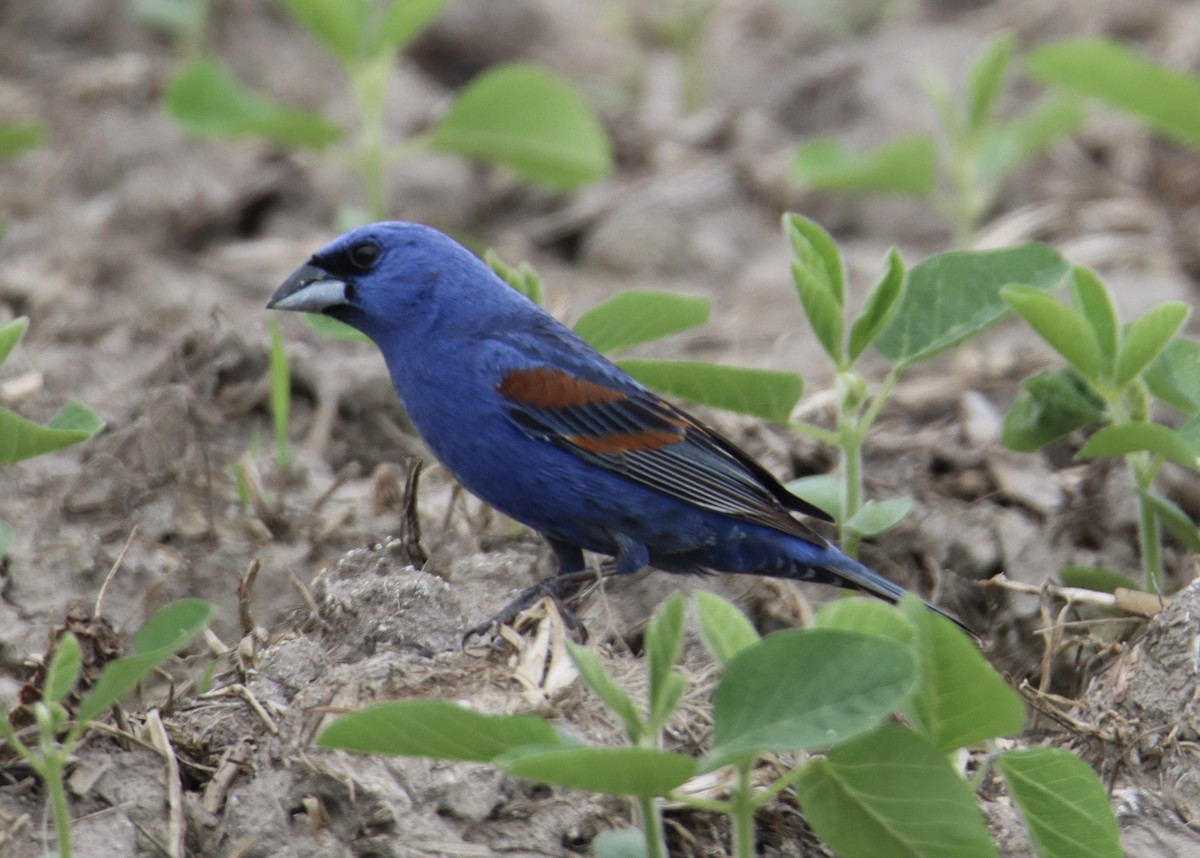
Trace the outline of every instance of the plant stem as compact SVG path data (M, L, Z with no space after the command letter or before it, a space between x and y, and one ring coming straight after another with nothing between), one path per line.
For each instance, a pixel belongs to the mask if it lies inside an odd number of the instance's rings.
M1154 461L1147 461L1146 453L1134 453L1126 457L1134 479L1138 505L1138 533L1145 589L1152 594L1161 594L1164 575L1162 563L1162 533L1160 520L1147 499L1159 466Z
M639 802L640 822L645 837L646 851L647 858L666 858L665 832L660 811L654 797L640 797Z
M839 445L840 463L843 480L842 518L838 523L840 548L850 557L856 558L861 537L855 530L845 527L846 523L859 511L862 501L862 453L861 440L856 433L847 433Z
M356 97L361 126L357 162L358 169L363 182L364 198L369 218L374 221L387 219L387 198L385 190L385 169L386 157L383 116L385 86L392 59L390 53L384 52L381 56L369 60L355 71L352 76L353 86Z
M748 760L737 765L737 782L731 793L732 817L733 855L737 858L754 858L754 805L751 789L750 775L752 761Z
M58 761L51 762L47 759L43 777L48 789L56 825L58 858L71 858L72 854L70 819L65 790L62 767Z
M862 446L881 410L896 385L901 371L900 367L894 367L885 378L878 391L867 401L865 409L860 415L845 413L845 409L839 405L837 444L839 448L841 470L843 477L843 495L842 518L838 523L838 534L840 547L849 557L856 558L861 537L855 530L846 528L845 524L861 509L863 493L862 464Z
M840 438L838 434L819 426L804 421L798 420L792 421L787 425L793 430L809 436L823 443L835 446L840 443Z

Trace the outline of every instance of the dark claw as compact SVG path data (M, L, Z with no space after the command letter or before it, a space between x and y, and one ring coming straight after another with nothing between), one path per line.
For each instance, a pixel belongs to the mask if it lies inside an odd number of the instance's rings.
M581 640L585 642L587 638L586 630L575 613L566 603L580 596L592 584L597 582L597 574L594 570L586 569L581 571L562 574L544 579L522 591L502 609L486 621L470 629L463 635L462 642L464 648L471 637L480 636L501 625L510 624L521 613L545 597L550 597L555 600L569 629L580 632ZM602 568L600 575L612 574Z

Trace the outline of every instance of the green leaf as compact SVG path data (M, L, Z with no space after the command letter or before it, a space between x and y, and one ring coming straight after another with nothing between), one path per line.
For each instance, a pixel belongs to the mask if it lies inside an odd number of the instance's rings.
M513 750L494 759L493 764L509 773L538 782L615 795L651 797L664 795L689 780L695 773L698 765L696 759L680 754L647 747L530 747Z
M828 289L811 270L793 260L791 267L794 283L805 314L816 337L834 364L840 368L845 362L842 343L844 328L843 309Z
M286 6L295 18L337 58L344 68L352 68L361 56L366 44L371 23L372 11L369 0L284 0ZM404 6L408 0L395 0L394 6Z
M724 666L736 655L761 639L758 633L742 611L730 602L712 593L697 590L693 596L700 631L706 643L720 664Z
M940 123L945 136L955 144L961 146L967 133L966 117L962 115L956 102L952 96L949 84L943 77L928 73L922 76L923 88Z
M1087 459L1109 456L1122 456L1133 452L1148 451L1184 467L1198 469L1197 455L1183 438L1173 430L1160 424L1141 421L1130 421L1102 428L1092 435L1077 454L1077 459Z
M1101 566L1068 565L1059 569L1059 578L1065 586L1112 594L1118 587L1138 591L1141 587L1130 578L1114 570Z
M828 232L816 222L799 214L788 213L783 216L783 228L796 259L805 268L812 272L822 286L829 292L840 308L845 302L844 266L840 251Z
M852 325L847 356L850 364L856 362L866 348L891 321L900 307L906 284L906 271L897 251L893 248L888 254L886 272L870 293L862 313Z
M819 837L845 858L878 858L882 856L906 856L910 858L993 858L997 855L970 787L951 767L944 754L915 733L899 725L889 725L836 748L826 757L807 764L795 787L805 818Z
M312 328L325 335L337 339L349 341L369 341L368 337L350 326L331 317L320 314L306 313L305 317Z
M576 188L599 179L612 169L612 156L606 134L579 93L561 79L540 68L522 63L493 68L471 82L432 131L431 146L438 150L463 154L508 167L526 181L562 189Z
M198 599L183 599L166 606L150 618L135 637L133 654L106 664L95 684L81 702L77 715L77 720L81 725L92 720L115 703L158 666L188 644L190 640L202 631L212 618L212 607L205 601Z
M786 488L798 497L829 514L836 521L841 521L843 516L843 500L844 492L841 478L833 474L818 474L796 479L785 484Z
M1200 344L1190 340L1177 339L1170 343L1157 360L1153 362L1143 375L1152 394L1165 403L1188 415L1200 411Z
M710 304L706 298L680 295L672 293L646 290L626 290L586 312L574 325L574 331L601 352L610 353L655 340L702 325L709 320Z
M1200 80L1191 74L1171 70L1148 61L1130 49L1108 39L1085 39L1048 45L1033 52L1029 59L1029 72L1039 80L1060 85L1085 95L1099 98L1112 106L1135 115L1152 128L1177 141L1195 148L1200 148Z
M650 718L653 723L662 723L671 711L665 708L669 698L669 679L672 675L682 649L684 613L684 599L677 591L667 598L656 610L647 625L644 635L644 645L648 666L649 682Z
M522 261L519 267L513 267L506 264L492 248L488 248L483 255L484 260L496 275L506 282L510 286L536 303L542 303L543 295L543 289L541 279L534 268L526 261Z
M325 748L338 748L355 752L428 757L450 760L467 760L487 762L518 747L559 745L561 740L551 726L540 718L527 715L504 716L483 714L447 701L432 699L417 699L372 704L341 716L326 727L317 738L317 746Z
M639 829L622 829L601 832L591 842L591 853L594 858L649 858L645 842L645 834Z
M1041 373L1023 381L1018 398L1006 416L1002 432L1002 442L1011 449L1020 452L1032 452L1073 431L1099 422L1105 415L1105 404L1074 369L1062 368Z
M208 625L213 615L212 605L202 599L189 598L179 600L164 607L149 618L134 637L134 656L157 656L164 659L173 655L185 646Z
M584 681L621 720L632 742L642 735L644 728L643 719L631 697L620 687L604 668L598 656L592 650L567 641L568 651Z
M837 629L888 638L906 646L914 646L916 638L916 632L912 625L898 609L879 600L850 596L836 599L821 607L814 616L812 628Z
M1140 493L1145 502L1152 508L1156 516L1166 529L1184 548L1194 553L1200 553L1200 531L1192 520L1180 507L1170 500L1152 491L1144 491ZM1133 585L1130 589L1138 589L1137 585Z
M936 153L933 142L927 135L915 135L897 139L870 152L860 153L849 149L832 139L817 139L798 147L793 157L793 172L798 181L808 188L849 193L878 193L927 197L932 193L935 175Z
M887 531L898 524L911 510L913 503L911 498L903 497L882 501L868 501L858 512L845 522L844 526L855 531L865 537L871 537Z
M983 53L971 63L967 78L967 107L968 131L975 135L980 135L988 124L1004 82L1004 78L1009 65L1015 42L1014 34L1006 32L995 37L986 47Z
M105 426L104 422L92 412L81 404L72 402L64 406L46 426L51 430L62 433L82 433L89 438Z
M814 333L833 363L840 368L844 366L843 346L844 320L842 307L828 289L811 270L793 260L791 267L794 283L806 317Z
M271 408L276 437L276 444L280 464L286 466L291 459L288 441L288 436L291 394L291 383L288 362L281 331L277 320L273 317L270 322L271 342L269 357L271 392Z
M916 650L920 668L920 684L903 709L913 729L921 734L943 754L985 740L1020 732L1024 723L1024 707L1020 697L987 662L972 640L951 622L929 610L917 597L909 595L903 598L899 607L916 631Z
M58 639L54 654L47 669L43 686L43 700L59 705L77 685L81 671L82 657L80 644L74 634L67 632Z
M0 327L0 365L2 365L23 337L28 327L28 317L21 316L16 318Z
M979 171L982 176L995 182L1001 180L1050 147L1056 140L1074 133L1084 124L1087 114L1079 98L1068 93L1058 93L1042 100L1022 116L1010 122L994 124L985 129L979 145Z
M42 145L47 135L46 127L39 123L0 123L0 159L10 158L24 151Z
M199 59L186 66L169 84L164 99L167 112L186 132L202 136L225 136L256 135L287 146L322 148L339 140L344 132L340 127L318 113L296 110L278 105L243 87L213 59Z
M743 650L728 663L713 696L713 747L706 770L769 751L778 752L830 746L874 727L910 695L916 681L916 663L909 648L883 638L832 629L815 629L778 632Z
M102 429L105 423L79 403L69 403L45 426L39 426L6 409L0 408L0 465L5 465L61 449L86 440Z
M994 323L1008 311L1009 305L1000 295L1001 288L1013 283L1025 283L1044 290L1052 289L1068 271L1068 265L1056 251L1044 245L1031 243L1016 247L989 251L958 251L931 257L910 270L906 289L897 314L875 341L876 348L893 364L903 367L958 345Z
M1072 301L1076 309L1086 321L1094 336L1098 347L1102 372L1106 379L1111 375L1115 367L1120 343L1120 324L1111 294L1104 282L1088 269L1077 266L1072 268L1071 281Z
M1099 380L1101 365L1100 349L1096 336L1083 316L1065 304L1035 288L1019 285L1010 285L1001 290L1001 294L1037 333L1088 380Z
M796 373L727 366L705 362L640 359L620 359L617 364L640 382L665 393L706 405L782 423L788 420L803 392L803 378Z
M997 761L1010 793L1027 824L1031 838L1039 854L1056 858L1120 858L1125 854L1121 846L1118 827L1105 787L1090 767L1069 751L1057 748L1034 747L1002 753Z
M1166 348L1190 315L1190 307L1181 302L1166 302L1152 308L1126 329L1116 363L1116 385L1121 388L1142 373Z
M1200 456L1200 411L1198 411L1176 429L1177 434L1187 443L1193 452Z
M400 51L427 27L438 14L445 4L447 0L393 0L387 9L370 49L371 55L376 56L386 51L394 53Z

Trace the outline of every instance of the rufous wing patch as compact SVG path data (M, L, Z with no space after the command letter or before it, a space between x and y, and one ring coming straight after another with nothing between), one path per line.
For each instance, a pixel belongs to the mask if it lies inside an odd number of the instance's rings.
M602 454L617 454L650 451L678 442L682 439L682 433L670 430L648 430L635 433L611 433L597 436L577 435L567 436L565 440L575 446L588 452Z
M510 371L499 384L499 392L510 401L540 409L557 409L625 399L625 394L599 384L573 376L565 371L544 367L534 369Z

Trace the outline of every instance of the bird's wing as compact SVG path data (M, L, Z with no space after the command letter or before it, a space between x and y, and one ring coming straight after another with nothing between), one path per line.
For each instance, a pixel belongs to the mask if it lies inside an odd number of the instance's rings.
M771 475L728 440L613 369L612 373L568 371L554 365L509 370L502 376L497 388L516 424L528 434L553 443L591 463L627 477L634 482L697 506L788 532L810 541L825 542L789 513L789 510L830 521L828 514L788 492Z

